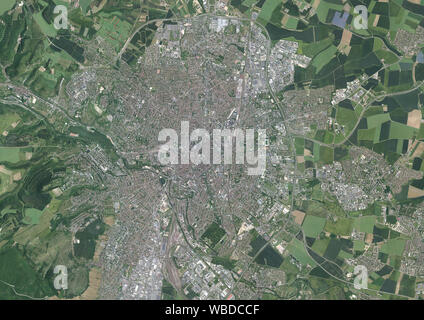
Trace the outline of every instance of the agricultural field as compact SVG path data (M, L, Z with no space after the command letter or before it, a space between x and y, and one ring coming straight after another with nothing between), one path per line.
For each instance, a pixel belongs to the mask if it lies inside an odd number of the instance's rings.
M5 162L16 163L22 160L24 160L25 156L23 152L22 152L20 148L10 147L0 147L0 162Z
M23 223L28 224L33 224L35 225L39 223L40 221L40 217L42 216L43 212L39 210L32 208L26 208L24 214L25 212L25 216L23 220Z
M119 12L112 12L109 14L101 13L99 16L99 23L103 26L98 30L97 34L104 38L114 49L118 52L123 45L125 41L128 37L132 26L127 21L123 20L120 16Z
M306 236L313 238L316 238L321 232L323 230L326 223L326 220L323 218L311 215L307 215L304 220L302 226Z
M273 12L281 2L282 1L276 0L266 0L262 7L262 8L259 14L258 19L262 20L265 24L269 22L273 13Z
M346 236L350 236L351 233L353 228L353 223L354 223L353 219L345 218L337 218L337 220L335 221L327 221L324 230L333 234L337 235Z
M376 217L374 216L363 216L365 217L360 217L355 219L354 222L354 226L358 231L368 233L373 233L374 227L376 221Z
M17 0L5 0L0 3L0 15L4 14L7 11L11 9L15 5L16 1Z
M292 242L289 245L287 250L301 263L305 265L315 266L316 262L308 256L308 254L301 241L295 238L294 238Z

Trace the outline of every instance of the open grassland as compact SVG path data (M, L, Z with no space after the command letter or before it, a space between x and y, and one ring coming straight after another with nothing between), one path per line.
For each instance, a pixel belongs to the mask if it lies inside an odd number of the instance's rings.
M320 234L324 227L326 223L326 219L324 218L319 217L310 215L307 215L302 225L302 227L304 231L306 236L313 238L315 238Z
M54 293L47 280L40 277L40 276L27 261L21 253L15 246L11 248L2 248L0 252L0 280L12 285L13 285L15 290L20 294L22 294L37 298L41 298ZM4 283L0 283L0 299L12 299L19 298L15 295L13 290L6 290Z
M20 148L8 147L0 147L0 162L5 162L16 163L20 161Z
M21 244L25 244L40 236L44 232L48 232L50 225L50 221L53 217L57 211L60 205L61 201L57 200L58 199L53 199L49 206L44 210L42 215L39 218L38 224L33 224L26 226L21 227L14 236L15 241Z
M57 31L54 26L53 24L48 24L44 19L42 15L42 11L37 13L32 16L40 28L41 30L46 36L53 37L57 35Z
M20 118L19 115L18 115L14 113L5 113L7 114L2 114L0 117L0 134L1 134L5 131L12 129L15 125L16 126Z
M258 19L260 19L268 23L271 18L273 12L281 2L280 0L266 0L266 1L263 6L262 9L259 14Z
M14 0L1 0L0 3L0 15L4 14L7 11L11 9L14 5L16 1Z
M301 264L305 265L316 266L316 265L315 261L311 258L309 256L304 247L304 243L299 240L295 238L293 238L293 240L288 244L287 249Z
M338 217L336 221L327 220L325 227L325 231L335 234L335 235L348 236L351 234L353 227L353 220L348 218Z
M329 47L321 52L316 56L315 56L311 62L312 65L316 68L316 72L319 72L324 66L330 62L330 61L334 56L337 51L337 47L333 45L330 45Z
M402 256L405 247L406 241L402 239L391 239L387 240L387 243L383 244L381 248L381 252L386 253L390 255Z
M43 212L37 209L31 208L26 208L25 211L25 216L23 220L23 223L31 225L35 225L39 223L40 221L40 217L42 216Z
M354 226L355 229L360 232L371 233L373 233L373 229L376 221L376 217L374 216L363 216L365 217L360 217L355 219Z

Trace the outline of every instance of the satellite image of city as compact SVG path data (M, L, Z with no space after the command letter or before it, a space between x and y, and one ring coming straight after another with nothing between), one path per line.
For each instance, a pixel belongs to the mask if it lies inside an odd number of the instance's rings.
M240 301L252 302L237 313L256 314L258 303L287 300L424 300L424 0L0 0L0 300L153 300L168 304L163 314L198 316L203 310L177 304L202 303L193 300L221 301L227 307Z

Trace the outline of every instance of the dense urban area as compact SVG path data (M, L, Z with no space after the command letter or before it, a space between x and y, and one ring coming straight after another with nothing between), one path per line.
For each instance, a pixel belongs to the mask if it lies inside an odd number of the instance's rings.
M0 299L241 300L335 300L424 299L424 0L0 0ZM159 158L163 128L182 135L184 123L189 123L189 130L242 132L266 130L266 166L261 174L249 174L252 164L226 160L218 163L164 163ZM191 139L186 145L195 151L198 141ZM240 147L234 143L228 151Z

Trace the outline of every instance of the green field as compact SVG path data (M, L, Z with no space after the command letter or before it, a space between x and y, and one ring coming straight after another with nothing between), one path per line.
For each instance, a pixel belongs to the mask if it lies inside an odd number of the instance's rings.
M328 47L328 48L321 52L316 56L312 59L311 63L316 69L317 74L324 66L330 62L330 61L334 56L337 51L337 47L333 45L332 45Z
M365 217L360 217L355 219L354 224L354 228L360 232L371 233L373 233L373 229L375 224L376 218L375 216L363 216Z
M320 239L315 241L312 246L311 249L318 254L322 256L323 254L324 256L325 251L327 248L330 241L329 237L324 239Z
M16 163L20 161L20 148L4 147L0 147L0 162L5 162Z
M0 172L0 195L6 192L11 191L10 188L12 186L10 182L10 176L2 172Z
M380 127L382 124L383 123L390 120L390 115L387 113L383 113L385 114L378 114L367 117L367 122L368 128L373 128Z
M353 219L338 217L336 222L335 220L335 222L328 220L326 223L325 227L325 231L332 233L336 235L348 236L351 234L353 227Z
M334 149L331 148L326 146L320 146L319 157L321 162L322 162L325 164L329 164L333 162L334 158Z
M293 238L293 240L288 244L287 249L290 253L292 255L302 264L305 265L316 266L316 264L314 260L310 257L309 256L304 246L303 242L295 238Z
M307 215L304 220L302 227L304 231L306 236L313 238L316 238L322 231L326 223L326 219L324 218L319 217L311 215Z
M318 162L320 158L320 145L318 143L314 143L313 150L313 160L316 162Z
M347 252L342 250L341 249L338 256L344 259L351 259L353 256L353 254Z
M28 224L35 225L39 223L40 222L40 218L43 213L42 211L32 208L26 208L25 211L25 216L23 220L23 223Z
M359 129L358 132L358 140L363 141L361 140L374 141L375 136L376 128L372 128L370 129Z
M311 43L303 43L301 48L302 50L302 54L312 58L322 51L329 47L332 43L332 39L330 38L326 38L326 39L319 41Z
M347 109L347 108L338 107L337 109L336 120L341 125L345 126L345 135L347 136L354 127L358 119L358 118L354 110Z
M361 240L354 240L353 242L354 244L353 249L357 251L363 251L365 247L365 242Z
M296 136L295 141L296 156L297 155L304 155L304 151L305 141L303 138L297 138Z
M38 12L38 13L33 15L34 20L35 20L43 33L48 36L53 37L57 35L57 31L54 26L53 24L48 24L44 19L42 15L42 12Z
M258 17L258 19L260 19L268 23L271 18L273 12L281 2L280 0L266 0L266 1L262 7L262 9L259 14Z
M1 0L0 3L0 15L1 15L12 8L14 5L16 1L14 0Z
M392 139L410 139L417 133L417 129L407 126L407 125L392 121L390 125L390 133L389 138Z
M30 265L24 257L15 246L12 248L2 249L0 252L0 280L4 281L14 286L16 291L21 294L32 296L30 297L40 298L54 295L54 291L51 286L51 284L47 279L43 279ZM0 283L0 299L15 299L19 297L14 294L13 290L9 290L3 283Z
M298 24L299 20L295 18L290 16L287 21L287 22L285 26L288 29L296 29L296 28Z
M119 50L125 42L129 35L132 27L127 21L120 19L118 13L110 12L112 13L107 13L101 12L99 16L99 22L102 26L98 33L101 36L117 50Z
M12 123L17 122L20 118L17 114L13 113L7 113L5 114L1 114L0 119L0 134L1 134L5 131L7 131L11 129L11 127Z
M53 199L50 203L48 208L43 209L43 214L39 216L38 224L34 225L28 225L16 232L13 238L17 243L24 244L38 238L42 234L49 232L50 222L54 216L57 212L59 208L61 201L57 200L58 199Z
M256 0L244 0L242 3L242 5L249 8L258 1Z
M393 255L402 256L403 251L405 247L406 241L402 239L390 239L385 243L383 244L381 248L381 252L389 254L389 255Z
M82 10L84 14L86 14L88 10L90 4L92 0L80 0L79 3Z
M340 3L336 3L326 2L325 0L321 0L317 9L317 13L318 17L321 22L326 22L326 20L329 10L332 9L338 11L342 11L343 9L343 5ZM314 0L317 1L319 0Z

